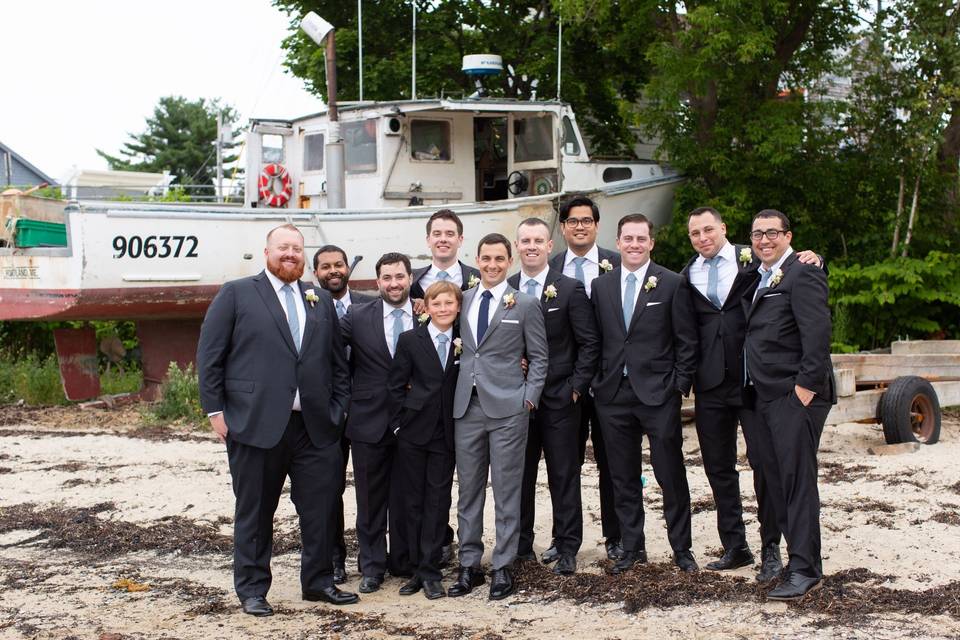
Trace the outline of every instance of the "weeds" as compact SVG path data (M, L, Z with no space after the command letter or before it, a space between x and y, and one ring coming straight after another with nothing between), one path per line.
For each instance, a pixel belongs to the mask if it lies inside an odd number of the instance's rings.
M207 416L200 406L198 377L192 364L181 370L175 362L171 362L168 368L167 377L161 388L161 399L148 410L149 417L157 421L168 422L175 422L180 421L192 424L204 424Z

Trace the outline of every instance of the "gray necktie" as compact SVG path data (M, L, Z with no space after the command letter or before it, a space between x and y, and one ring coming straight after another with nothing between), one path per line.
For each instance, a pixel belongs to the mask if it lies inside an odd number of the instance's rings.
M719 298L718 291L718 285L719 271L718 264L721 257L718 255L704 261L708 268L707 297L716 308L721 308L722 304Z
M629 331L629 328L634 310L635 304L635 295L637 278L634 273L629 273L626 277L626 285L623 297L623 312L625 331ZM627 375L627 367L625 363L623 371L623 375Z
M577 257L573 259L575 267L575 278L585 285L585 274L583 268L584 263L587 261L587 257Z
M342 300L337 300L335 306L338 319L343 317L346 313L346 308Z
M390 314L393 318L393 346L392 353L395 354L399 336L404 331L403 322L403 309L394 309Z
M759 297L761 290L768 288L768 284L773 272L772 270L761 271L761 279L754 296L754 301Z
M451 278L448 272L444 270L442 270L438 272L437 276L437 280L440 281L446 281L451 279Z
M294 344L299 352L301 341L298 313L293 291L293 289L290 284L285 284L280 288L284 292L287 314L288 324Z
M446 344L448 341L448 337L444 334L439 334L436 339L437 339L437 351L440 361L442 368L446 368L445 367L447 356L447 348Z
M538 297L537 293L538 289L538 282L534 279L529 279L526 283L526 294L536 298Z

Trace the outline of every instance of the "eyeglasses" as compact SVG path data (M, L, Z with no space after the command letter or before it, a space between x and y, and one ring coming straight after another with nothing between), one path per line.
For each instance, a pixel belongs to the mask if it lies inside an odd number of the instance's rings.
M768 229L766 230L756 230L751 232L750 236L753 241L760 241L765 235L767 239L772 240L776 239L779 235L787 233L789 229L785 230L775 229Z
M581 226L585 229L594 227L595 222L592 217L586 217L584 218L567 218L564 222L565 225L571 228L576 228L577 226Z

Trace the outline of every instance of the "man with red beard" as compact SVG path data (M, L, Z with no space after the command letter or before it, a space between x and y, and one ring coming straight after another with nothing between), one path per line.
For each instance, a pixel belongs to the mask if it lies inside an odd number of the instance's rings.
M255 276L226 283L210 305L202 326L197 354L201 404L209 417L212 429L226 446L235 497L234 584L244 612L258 617L274 614L266 598L272 579L270 567L274 515L286 477L291 479L291 497L301 521L301 583L303 599L339 605L358 602L356 594L341 591L334 585L332 556L336 507L341 488L341 453L339 442L349 395L349 375L332 299L328 293L299 281L304 271L303 236L295 226L286 223L268 233L265 251L267 269Z

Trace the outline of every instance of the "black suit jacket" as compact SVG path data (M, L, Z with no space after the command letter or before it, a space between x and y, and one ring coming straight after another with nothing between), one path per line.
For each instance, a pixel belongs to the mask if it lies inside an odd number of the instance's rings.
M351 299L351 306L355 304L363 304L381 299L376 295L362 294L364 293L357 292L351 289L349 292Z
M629 327L624 327L620 284L621 268L616 268L606 277L598 278L593 284L591 297L601 336L601 363L592 385L597 401L608 402L614 398L626 365L631 386L640 401L646 405L657 406L666 402L675 393L689 394L696 366L697 354L697 331L688 284L683 277L651 261L643 282L636 283L640 290ZM645 285L651 276L658 278L656 287L648 290Z
M454 430L453 405L459 370L459 356L452 341L448 344L446 367L442 367L426 324L400 335L395 357L389 373L388 389L392 408L391 427L399 438L419 446L429 443L437 431L438 425L442 425L444 440L449 451L454 451ZM454 342L459 336L458 332L454 329Z
M425 291L420 284L420 279L430 270L431 265L413 270L410 297L414 299L421 299L425 296ZM458 261L462 272L463 281L460 290L465 291L470 288L469 283L470 277L474 276L479 279L481 273L476 269Z
M550 409L560 409L572 404L572 392L577 391L581 398L587 393L599 360L599 335L592 306L586 295L584 285L575 279L564 276L557 270L550 268L547 273L544 290L540 298L546 330L549 354L546 381L540 400L541 405ZM521 291L521 277L518 273L508 278L509 286ZM545 296L546 288L552 285L558 294L550 299Z
M794 252L781 265L782 277L778 283L761 290L754 301L754 286L740 298L747 321L745 347L748 373L759 398L769 401L785 395L797 385L810 389L822 399L836 403L836 394L830 355L831 325L826 274L819 268L801 263Z
M393 359L390 354L385 337L382 305L378 300L370 303L352 305L340 321L341 332L344 344L350 348L350 370L352 377L352 392L345 435L352 441L373 444L379 442L388 431L391 408L386 390L389 372Z
M312 303L304 299L306 316L300 351L296 349L283 308L265 272L255 276L229 282L222 287L208 309L201 330L197 353L201 406L206 413L222 411L232 440L255 447L271 448L280 442L290 417L295 391L299 389L303 420L312 443L319 447L334 443L339 437L350 394L349 376L333 303L329 293L304 282L298 282L301 295L312 287L320 300Z
M759 280L758 268L761 263L751 254L751 260L745 264L739 261L741 249L751 249L743 245L734 245L738 270L730 291L721 309L717 309L697 288L690 284L691 297L699 334L698 359L694 382L694 391L699 393L714 389L726 381L741 385L743 377L743 347L746 330L746 318L741 299L746 292L756 286ZM680 273L689 284L689 271L698 256L694 255Z
M618 252L609 250L598 246L598 257L601 262L606 259L616 268L621 266L621 258ZM565 248L563 251L551 257L548 263L550 268L563 273L564 265L564 259L567 251ZM604 275L602 268L599 275Z

